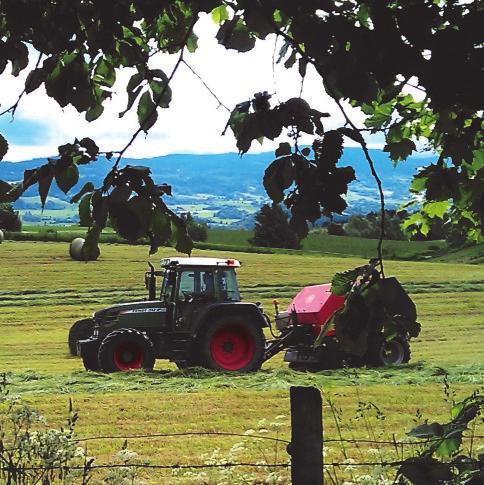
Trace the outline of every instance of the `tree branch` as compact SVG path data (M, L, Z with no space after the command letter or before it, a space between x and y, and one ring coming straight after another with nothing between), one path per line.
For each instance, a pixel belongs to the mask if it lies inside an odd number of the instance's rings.
M188 28L184 38L178 59L159 96L154 105L153 109L147 117L145 121L136 131L132 136L128 143L118 152L119 154L115 162L111 171L115 171L118 167L121 160L125 153L134 142L138 136L144 129L144 127L153 114L154 114L159 106L159 104L170 84L173 78L181 64L182 63L187 41L192 32L195 25L198 19L199 12L198 10L194 12L193 19Z
M16 111L22 98L26 93L27 88L29 87L29 83L26 83L22 91L19 95L16 102L11 106L7 109L2 112L0 112L0 117L7 113L11 112L12 119L13 119ZM34 70L38 68L40 64L43 54L43 52L40 52L37 61L35 65Z
M181 62L191 71L191 73L201 81L203 85L215 100L219 103L219 107L222 107L230 113L231 111L220 99L199 74L198 74L183 58Z
M381 180L376 171L374 163L370 155L366 142L361 135L360 147L361 146L371 171L373 177L377 184L380 200L380 212L381 216L380 227L380 233L377 248L378 257L380 262L381 273L384 278L384 268L382 254L382 250L383 240L385 236L385 202L383 189ZM349 117L338 99L337 100L330 91L329 93L339 108L345 118L346 122L353 130L360 131L354 124Z
M372 159L369 153L366 142L362 135L359 143L364 153L366 159L370 167L371 172L377 184L380 200L380 208L381 218L380 235L377 247L377 252L380 263L381 273L384 277L384 271L382 255L382 248L383 240L385 235L384 231L385 217L385 202L381 179L379 177L377 173ZM306 54L298 44L294 42L294 39L276 25L271 15L269 20L274 27L276 35L282 36L298 53L298 54L317 69L315 60ZM325 87L328 93L333 99L342 113L348 125L359 133L363 130L358 129L348 116L340 102L333 92L326 86ZM263 8L263 6L259 1L259 5Z

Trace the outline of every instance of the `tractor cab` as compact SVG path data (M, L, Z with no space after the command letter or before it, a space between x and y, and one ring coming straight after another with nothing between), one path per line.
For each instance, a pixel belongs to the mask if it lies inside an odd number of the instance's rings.
M236 277L235 268L240 266L240 262L233 259L203 258L168 258L161 261L161 265L164 269L160 300L177 304L192 303L199 301L206 302L237 302L241 300ZM151 279L147 286L152 287ZM151 274L147 272L147 276L151 278Z

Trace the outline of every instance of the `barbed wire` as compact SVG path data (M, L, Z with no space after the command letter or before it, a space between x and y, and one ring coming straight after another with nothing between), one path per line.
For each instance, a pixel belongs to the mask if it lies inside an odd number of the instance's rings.
M212 437L216 436L235 437L239 437L251 439L259 439L283 443L286 445L292 444L289 440L268 436L253 434L249 434L228 432L206 431L195 431L191 432L158 433L152 434L116 435L106 435L90 436L66 440L69 442L76 443L107 439L121 439L125 440L140 439L149 439L171 437L175 438L189 436L207 436ZM446 437L437 437L435 438L422 438L411 441L385 440L364 439L352 438L323 438L323 446L327 443L375 444L382 445L403 446L422 445L443 440ZM0 448L0 452L9 452L21 450L21 446L9 448ZM471 436L463 436L462 439L484 439L484 435L473 435Z
M66 471L73 470L85 470L125 468L161 469L192 469L215 468L243 467L266 468L276 467L279 468L290 468L290 463L260 463L238 462L234 463L228 462L227 463L195 464L156 464L138 463L85 465L74 465L70 466L62 465L28 466L27 467L11 465L7 467L0 466L0 471L4 470L17 471L34 471L47 470L45 471L60 470Z
M145 439L169 437L199 436L216 436L239 437L257 439L261 439L290 444L290 441L278 438L267 436L250 434L226 432L206 431L194 431L192 432L184 432L166 433L129 435L125 436L120 435L114 436L93 436L74 439L73 442L82 442L103 439L123 439L127 440L132 439Z

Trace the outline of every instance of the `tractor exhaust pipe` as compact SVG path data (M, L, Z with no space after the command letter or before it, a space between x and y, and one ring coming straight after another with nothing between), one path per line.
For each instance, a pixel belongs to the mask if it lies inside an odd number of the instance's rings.
M150 268L150 272L147 272L145 276L145 280L146 286L148 290L148 300L155 300L156 298L156 276L154 267L149 261L148 264Z

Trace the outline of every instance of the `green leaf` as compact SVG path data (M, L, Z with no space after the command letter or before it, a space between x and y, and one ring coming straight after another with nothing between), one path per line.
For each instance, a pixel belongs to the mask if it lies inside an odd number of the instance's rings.
M86 149L87 153L93 158L97 156L99 152L99 148L95 142L90 138L88 137L84 137L79 143L80 146Z
M343 127L338 129L339 132L356 142L360 144L364 142L363 136L361 135L360 131L353 129L345 127Z
M57 185L65 194L75 185L76 185L79 179L79 171L77 165L73 164L61 169L55 169L55 178Z
M169 217L158 207L156 207L153 212L152 216L151 227L151 231L153 236L152 245L150 250L150 254L154 254L157 250L160 245L167 244L172 236L171 229L171 225Z
M0 161L3 160L4 157L8 151L8 147L9 147L7 140L0 134Z
M475 150L473 153L473 158L472 167L476 172L483 168L484 168L484 148L480 148L482 149Z
M443 440L435 450L436 455L442 458L449 458L453 456L460 448L462 441L462 436L458 437L450 437Z
M190 53L193 53L197 50L198 46L198 36L194 33L192 32L189 36L186 41L186 45L187 49Z
M275 204L280 203L284 198L284 190L290 187L294 181L295 171L291 156L285 156L275 160L269 165L264 174L263 183L265 189L268 195Z
M239 52L246 52L252 50L255 45L255 38L241 19L237 15L231 20L225 21L217 33L216 37L220 44L225 46L228 49L236 50Z
M137 88L132 91L128 91L128 101L127 108L123 111L118 114L119 118L122 118L132 107L138 96L142 90L144 86L138 86Z
M89 193L83 197L80 202L78 208L79 218L82 225L92 225L91 208L91 202L92 194Z
M416 427L407 433L408 436L419 438L438 438L443 436L444 432L444 427L439 423L435 422L430 424L423 424Z
M44 208L47 197L54 176L49 166L48 170L42 170L42 175L38 182L38 188L39 194L41 201L42 211Z
M182 222L173 222L172 220L171 226L172 240L176 250L179 252L184 253L190 255L192 251L193 247L193 242L189 236L187 230L185 226Z
M418 176L415 176L411 183L410 188L411 191L415 193L421 192L426 189L426 185L429 178L425 176L421 176L417 175Z
M114 85L116 78L116 72L112 64L103 58L101 58L96 67L94 73L94 79L104 86L110 88Z
M80 200L82 196L93 191L94 191L94 186L92 182L86 182L80 191L71 198L70 203L76 203Z
M158 114L157 116L156 106L153 101L149 92L146 90L139 100L137 112L138 117L138 121L141 129L147 133L150 128L156 123Z
M110 201L118 204L121 203L127 202L132 193L132 191L131 187L125 186L119 186L114 188L109 197L110 197Z
M83 257L84 261L93 261L97 260L100 255L99 242L99 238L103 228L95 224L88 230L82 250Z
M25 91L27 94L32 92L38 88L46 79L46 73L44 68L36 68L31 71L28 75L25 82Z
M362 3L358 9L357 14L357 18L360 23L362 27L368 28L370 27L368 19L369 19L369 15L370 13L368 5Z
M282 143L280 143L278 148L276 149L275 154L276 157L279 157L287 155L291 155L292 152L290 143L284 142Z
M345 296L350 290L352 286L359 274L359 267L354 269L348 270L341 272L336 273L333 277L331 283L331 292L336 295L341 296Z
M91 108L86 111L85 117L86 121L91 122L95 120L101 116L104 110L104 106L100 104L96 104Z
M383 151L390 153L390 157L394 162L405 160L411 155L414 150L416 150L416 145L412 140L408 139L404 139L399 142L385 144Z
M422 210L425 213L431 218L437 217L442 219L448 210L450 206L449 201L436 201L434 202L428 202L423 205Z
M153 99L157 106L159 106L162 108L168 108L170 104L172 97L172 91L166 80L156 80L154 79L148 82L153 94Z
M222 5L219 6L212 10L211 15L212 19L216 24L220 25L224 21L229 19L229 14L226 6L222 4Z

